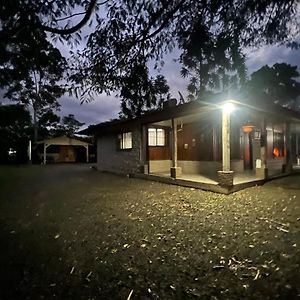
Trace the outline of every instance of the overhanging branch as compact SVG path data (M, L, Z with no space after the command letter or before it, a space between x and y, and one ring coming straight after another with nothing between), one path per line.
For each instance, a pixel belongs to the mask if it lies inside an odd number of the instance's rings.
M72 27L64 29L62 28L54 28L46 25L40 24L39 27L40 28L45 31L57 34L64 35L68 35L73 33L79 30L80 29L87 23L91 16L96 5L97 1L98 0L91 0L91 1L86 11L85 15L81 21L79 23Z

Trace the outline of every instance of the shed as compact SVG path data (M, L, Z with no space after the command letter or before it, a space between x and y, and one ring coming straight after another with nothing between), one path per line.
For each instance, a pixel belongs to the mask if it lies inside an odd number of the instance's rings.
M43 140L38 142L37 144L43 145L43 153L38 153L39 157L42 158L44 164L50 161L55 162L76 162L77 157L80 152L82 148L84 148L85 156L85 160L88 164L89 160L89 147L91 144L87 142L74 137L70 137L65 135L64 136L56 137ZM52 148L52 151L46 151Z

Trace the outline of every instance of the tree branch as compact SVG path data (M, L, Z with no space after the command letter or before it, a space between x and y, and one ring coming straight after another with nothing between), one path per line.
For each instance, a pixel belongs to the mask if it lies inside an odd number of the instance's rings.
M97 0L91 0L91 1L85 13L85 15L81 21L73 27L65 29L61 28L54 28L46 25L40 24L39 23L38 27L45 31L62 35L68 35L73 33L77 31L81 28L87 23L91 16L93 11L96 6Z
M84 12L76 13L73 14L59 19L56 19L53 21L57 22L69 19L75 16L86 14L85 10Z

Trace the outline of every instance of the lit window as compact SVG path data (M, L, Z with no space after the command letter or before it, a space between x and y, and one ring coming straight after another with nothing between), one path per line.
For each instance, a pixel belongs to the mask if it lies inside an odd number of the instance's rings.
M157 128L148 128L148 145L151 146L165 146L165 130L163 129Z
M119 145L120 149L132 149L132 132L129 132L125 133L119 134Z

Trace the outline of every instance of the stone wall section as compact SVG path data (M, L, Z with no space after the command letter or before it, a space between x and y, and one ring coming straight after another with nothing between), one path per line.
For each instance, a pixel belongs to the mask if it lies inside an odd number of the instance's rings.
M138 127L131 130L132 134L132 149L125 149L123 150L119 149L119 145L118 134L122 133L113 133L103 136L97 138L97 166L98 170L103 171L107 171L115 173L124 174L128 174L137 173L141 172L141 131Z

